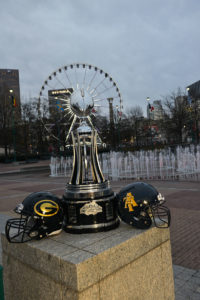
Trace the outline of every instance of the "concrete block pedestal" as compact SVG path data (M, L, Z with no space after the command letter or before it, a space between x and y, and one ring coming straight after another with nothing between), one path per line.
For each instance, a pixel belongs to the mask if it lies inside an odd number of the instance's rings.
M3 262L4 274L4 291L6 300L45 300L49 299L58 300L135 300L163 300L174 300L174 288L170 241L169 230L152 227L147 230L139 230L122 223L117 229L106 232L93 233L87 234L71 234L63 232L57 236L23 244L10 244L2 233Z

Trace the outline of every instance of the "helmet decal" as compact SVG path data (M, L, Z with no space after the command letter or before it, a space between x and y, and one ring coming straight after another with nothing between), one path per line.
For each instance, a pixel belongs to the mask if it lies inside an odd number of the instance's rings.
M138 205L135 200L133 194L132 196L131 192L130 192L125 195L127 196L123 198L123 200L125 203L125 208L128 208L129 210L129 212L134 211L134 208L132 207L138 206Z
M55 201L47 199L45 199L38 201L34 206L34 212L38 215L42 216L43 217L49 217L54 215L58 213L59 209L59 207L57 203Z

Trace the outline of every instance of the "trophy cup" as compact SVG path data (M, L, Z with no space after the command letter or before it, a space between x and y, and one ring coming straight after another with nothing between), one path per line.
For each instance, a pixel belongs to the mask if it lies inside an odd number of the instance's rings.
M67 183L63 198L63 204L65 213L64 224L64 230L72 233L93 232L104 231L116 228L119 224L119 219L117 213L117 203L115 195L110 186L110 182L104 178L100 165L98 157L98 145L101 140L97 131L92 121L94 117L110 118L110 122L114 123L113 116L113 105L111 110L111 98L120 113L121 113L122 105L122 99L117 85L109 75L99 68L86 64L72 64L63 67L52 73L44 83L41 89L40 95L40 99L48 99L51 109L49 109L50 115L54 112L53 106L60 111L64 118L70 120L71 124L66 135L66 145L71 137L73 149L73 168L70 181ZM46 129L53 128L53 124L46 124ZM51 88L56 85L56 89Z

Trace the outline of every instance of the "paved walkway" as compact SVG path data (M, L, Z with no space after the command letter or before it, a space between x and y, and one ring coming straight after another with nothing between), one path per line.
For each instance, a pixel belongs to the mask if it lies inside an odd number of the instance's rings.
M166 197L167 205L170 209L172 214L172 223L170 229L172 253L172 257L174 269L176 300L180 300L189 299L193 300L200 299L200 184L196 182L153 181L152 184ZM49 172L46 171L49 163L47 160L36 164L32 164L22 166L16 165L0 165L0 227L1 231L3 229L7 215L11 215L13 208L19 203L29 194L34 191L47 190L56 194L62 196L67 179L62 177L49 177ZM113 190L117 192L123 186L131 182L127 180L125 181L119 181L111 183Z
M36 161L38 160L31 160L33 161L25 162L16 162L10 163L4 164L6 163L0 163L0 176L5 175L13 174L28 173L35 171L39 172L41 171L48 170L49 168L50 161L48 160Z

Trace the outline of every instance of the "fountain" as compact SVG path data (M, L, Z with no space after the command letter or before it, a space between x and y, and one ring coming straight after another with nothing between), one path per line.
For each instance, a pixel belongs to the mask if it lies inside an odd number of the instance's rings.
M64 177L69 176L72 169L72 166L73 160L71 156L62 157L64 156L58 157L56 157L52 156L50 160L50 164L49 165L51 174L50 172L50 176L53 177Z
M186 147L178 146L173 151L169 148L160 150L155 150L143 151L145 150L123 153L125 152L107 152L99 154L99 159L102 171L106 178L114 181L122 179L145 180L193 180L198 181L200 178L200 145L195 146L191 145ZM70 162L72 157L67 157L65 158L51 158L50 168L51 170L51 176L68 176L72 169Z

